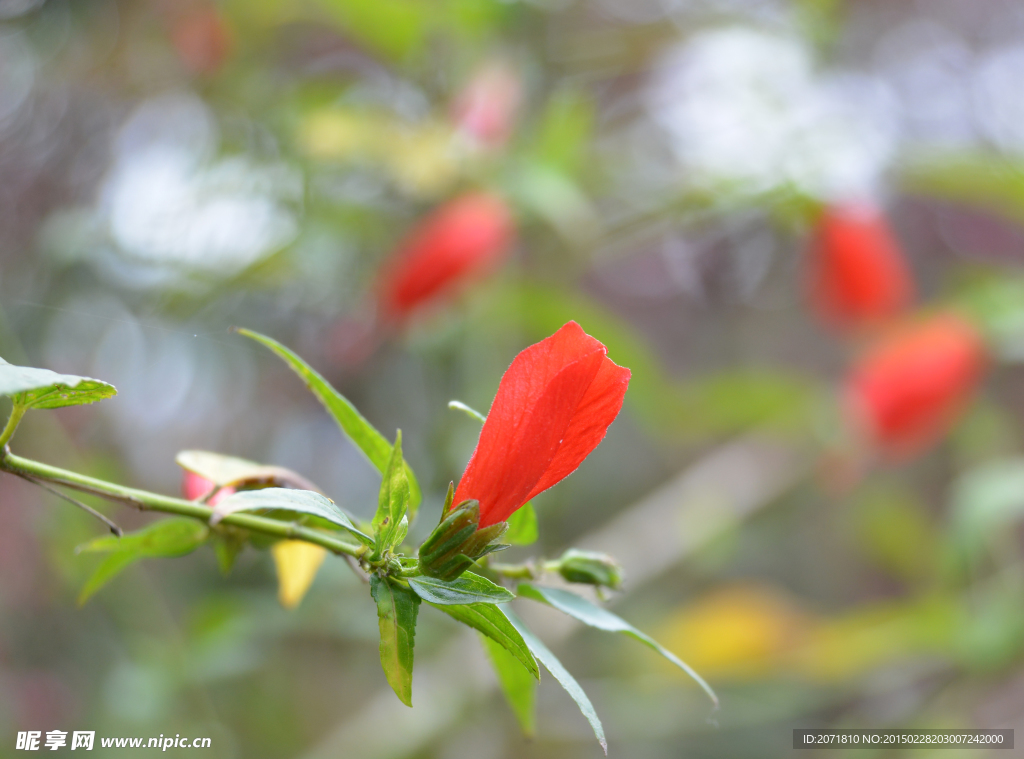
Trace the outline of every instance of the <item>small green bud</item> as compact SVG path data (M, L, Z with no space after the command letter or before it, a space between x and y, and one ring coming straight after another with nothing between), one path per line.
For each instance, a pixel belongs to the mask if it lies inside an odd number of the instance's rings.
M479 501L468 499L446 513L439 524L419 549L420 570L426 575L445 580L454 580L471 566L475 560L498 549L490 543L502 535L507 528L507 523L501 523L479 530Z
M572 549L568 549L557 562L557 570L562 577L569 582L593 585L617 590L621 585L623 574L622 568L614 558L602 553Z

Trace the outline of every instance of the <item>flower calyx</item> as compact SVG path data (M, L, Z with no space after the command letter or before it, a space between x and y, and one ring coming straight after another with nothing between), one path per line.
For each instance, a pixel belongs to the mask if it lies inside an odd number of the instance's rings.
M450 488L445 510L439 524L419 549L419 569L425 575L448 581L456 579L479 559L492 552L503 550L509 546L495 543L508 528L507 522L500 522L479 530L480 508L478 500L466 500L453 508L449 507L453 494Z

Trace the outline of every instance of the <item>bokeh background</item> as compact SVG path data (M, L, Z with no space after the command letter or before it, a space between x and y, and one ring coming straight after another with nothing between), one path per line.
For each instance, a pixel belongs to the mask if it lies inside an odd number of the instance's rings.
M96 406L29 414L13 445L20 454L160 492L180 491L175 452L196 447L292 467L363 518L373 512L379 477L284 365L227 328L242 325L279 338L313 364L390 437L399 426L426 499L414 536L429 532L477 437L477 423L446 407L453 398L485 411L503 371L517 351L574 318L634 374L624 409L603 443L572 478L537 499L541 541L511 556L557 555L570 544L603 548L623 559L628 579L612 608L694 665L722 696L717 713L689 680L629 639L573 628L524 601L519 605L595 702L618 758L789 756L792 727L1024 727L1024 564L1018 523L1024 512L1024 377L1024 5L1002 0L0 0L0 354L9 361L112 381L120 395ZM524 739L472 639L428 608L420 615L413 711L394 699L379 668L375 611L366 589L342 561L328 561L297 611L280 609L270 555L250 549L224 578L211 551L135 565L80 609L74 599L96 561L73 550L102 529L82 513L10 476L0 477L0 755L13 754L16 730L93 729L106 736L211 736L215 757L598 757L588 725L550 676L540 685L537 736ZM864 338L833 332L808 305L804 271L818 208L850 198L869 199L884 211L915 276L920 308L968 303L985 327L993 354L983 384L948 433L911 458L849 455L839 391ZM450 198L481 187L505 199L517 230L509 255L485 277L385 328L374 304L380 272L410 228ZM148 518L104 505L127 528Z

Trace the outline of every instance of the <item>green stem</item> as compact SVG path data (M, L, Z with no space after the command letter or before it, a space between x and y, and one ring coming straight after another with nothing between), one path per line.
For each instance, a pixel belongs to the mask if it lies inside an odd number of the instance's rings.
M130 504L140 509L189 517L208 523L214 511L209 507L195 502L122 486L14 455L0 448L0 470L31 477L109 499ZM305 541L322 547L334 553L361 559L368 550L365 546L346 542L327 532L251 514L234 513L224 517L219 523L245 529L273 537Z
M5 447L11 439L21 420L28 408L20 403L14 402L10 416L4 429L0 434L0 451L3 451Z

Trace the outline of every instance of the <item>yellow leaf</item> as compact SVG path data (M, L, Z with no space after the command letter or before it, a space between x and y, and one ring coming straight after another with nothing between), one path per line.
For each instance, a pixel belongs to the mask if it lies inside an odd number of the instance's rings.
M276 543L272 548L272 554L276 565L279 582L279 600L287 610L297 607L312 583L327 553L326 549L303 541L293 541L287 540Z

